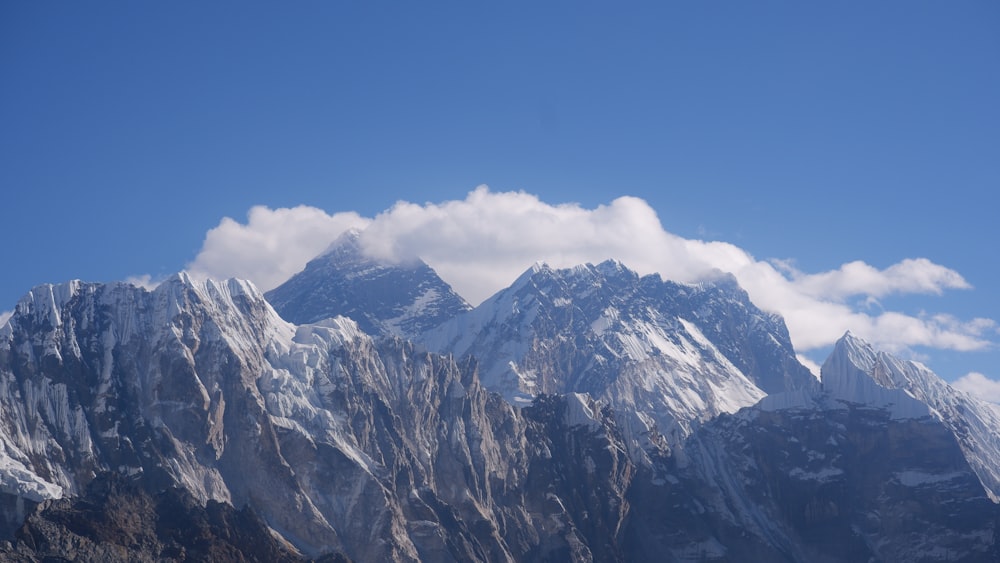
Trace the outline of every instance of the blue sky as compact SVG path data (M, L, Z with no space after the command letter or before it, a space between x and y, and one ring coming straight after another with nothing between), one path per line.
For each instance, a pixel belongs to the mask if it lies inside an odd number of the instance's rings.
M209 232L228 216L244 226L254 205L273 210L303 206L373 218L401 200L416 203L420 214L474 208L470 192L487 183L490 191L475 201L503 209L523 190L543 216L571 202L583 213L601 208L626 219L653 210L663 230L680 239L726 242L762 263L775 258L795 268L798 290L834 287L799 278L861 260L880 274L908 259L925 258L933 267L896 268L895 284L839 297L836 304L874 319L888 311L916 319L942 318L983 342L1000 342L996 327L973 319L1000 320L999 266L992 249L1000 239L995 198L1000 178L1000 8L995 2L848 2L470 3L295 2L60 3L6 2L0 8L0 219L5 235L0 311L9 310L35 284L73 279L108 281L149 274L154 279L203 262ZM939 342L920 346L917 339L901 347L950 380L972 371L1000 379L1000 354L992 343L965 351ZM898 279L928 273L932 279L915 290ZM639 206L614 207L620 195L640 198ZM807 356L821 361L825 348L816 345Z

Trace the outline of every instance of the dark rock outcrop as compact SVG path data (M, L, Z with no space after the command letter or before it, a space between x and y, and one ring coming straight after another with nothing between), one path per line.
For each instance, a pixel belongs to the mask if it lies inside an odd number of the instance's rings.
M188 561L292 563L305 560L273 533L249 506L238 510L227 504L210 501L204 507L183 489L171 488L152 494L137 482L107 472L93 480L83 496L43 502L16 532L13 542L0 543L0 561L20 562L85 561L174 562Z

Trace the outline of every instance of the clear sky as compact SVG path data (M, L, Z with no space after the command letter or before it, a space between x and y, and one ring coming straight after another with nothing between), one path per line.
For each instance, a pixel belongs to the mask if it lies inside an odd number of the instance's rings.
M216 239L253 229L247 213L259 205L258 220L282 216L291 230L318 220L313 239L380 215L383 250L404 240L441 247L427 250L460 291L485 291L482 279L457 282L460 270L445 254L505 265L494 277L506 276L533 252L553 252L555 262L620 250L639 270L690 273L671 264L733 266L755 300L795 316L793 337L809 358L822 362L828 333L848 328L923 361L948 380L974 371L999 380L1000 269L997 189L1000 183L1000 5L995 2L447 2L219 2L5 2L0 5L0 221L4 235L0 311L9 311L34 284L72 280L110 281L146 275L155 280L186 267L227 275L255 272ZM442 216L488 218L526 239L477 231L476 219L441 226ZM281 255L316 251L287 241ZM537 245L561 237L569 241L556 252ZM530 230L542 221L555 226L543 236ZM453 248L455 234L479 248Z

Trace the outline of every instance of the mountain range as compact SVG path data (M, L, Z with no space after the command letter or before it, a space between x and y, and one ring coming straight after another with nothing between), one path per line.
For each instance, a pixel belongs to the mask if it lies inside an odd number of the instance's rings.
M18 302L0 337L0 561L104 560L169 561L1000 561L1000 408L955 390L924 366L878 351L849 332L837 343L818 378L798 362L782 318L756 307L730 274L688 285L637 274L616 260L559 270L537 263L499 293L472 308L424 262L386 263L367 257L356 233L348 233L286 283L264 294L249 282L200 280L178 273L149 291L126 283L97 284L77 281L35 287Z

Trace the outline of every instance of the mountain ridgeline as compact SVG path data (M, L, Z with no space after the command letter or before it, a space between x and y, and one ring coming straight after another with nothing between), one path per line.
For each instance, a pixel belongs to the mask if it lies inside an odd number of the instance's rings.
M199 281L179 273L151 291L123 283L95 284L76 281L32 288L0 331L0 561L103 560L161 561L1000 561L1000 409L954 390L923 366L882 353L849 333L837 343L818 380L798 362L782 318L756 308L731 275L688 285L637 274L615 261L560 270L540 264L473 309L424 263L386 264L366 257L356 234L348 234L283 285L265 294L246 281Z
M419 260L403 265L384 264L366 257L361 246L359 231L349 231L337 239L323 254L308 262L305 269L280 286L266 293L266 298L281 314L284 319L295 324L306 324L337 316L344 316L355 320L361 329L372 335L393 335L412 340L430 329L471 308L466 302L425 263Z

